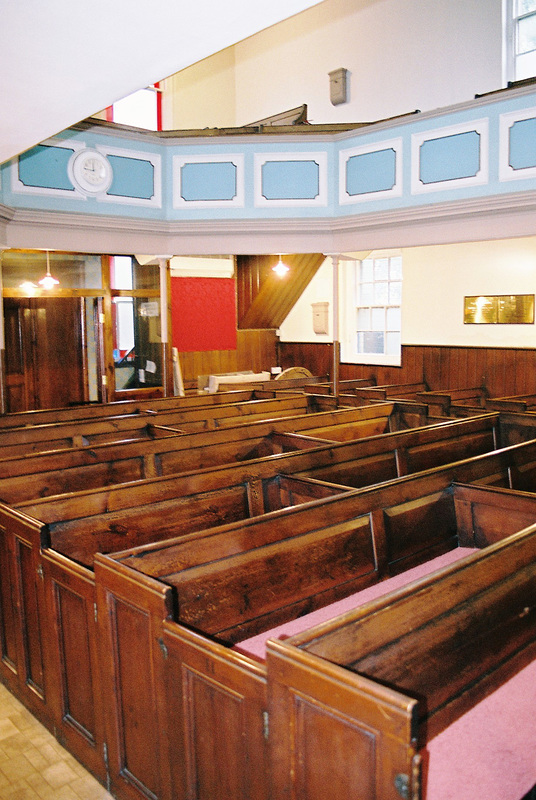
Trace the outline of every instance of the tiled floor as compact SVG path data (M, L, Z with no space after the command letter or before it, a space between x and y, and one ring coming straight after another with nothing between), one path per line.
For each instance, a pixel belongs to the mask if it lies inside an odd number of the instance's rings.
M0 800L112 800L111 795L66 751L62 748L51 734L0 684Z

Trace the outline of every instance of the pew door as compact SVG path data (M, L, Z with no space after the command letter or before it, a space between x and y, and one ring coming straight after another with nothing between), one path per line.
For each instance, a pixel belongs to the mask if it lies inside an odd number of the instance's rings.
M270 800L270 792L266 676L264 667L239 653L170 621L164 624L164 641L167 653L166 670L168 721L172 776L172 796L174 800L211 800L227 798L234 800Z
M270 733L272 748L273 800L323 800L326 796L364 800L418 800L420 796L420 758L416 755L412 738L416 701L281 641L269 640L267 650Z
M44 634L45 614L43 575L40 552L43 536L43 526L36 521L5 506L0 506L0 639L1 655L0 668L4 683L48 728L52 727L52 715L48 705L47 686L48 673L46 639Z
M47 644L49 655L50 673L48 682L49 690L49 701L54 713L56 738L104 783L106 779L104 728L97 641L97 619L94 575L90 570L52 550L44 550L42 558L48 623Z
M95 560L95 571L99 640L99 653L108 760L109 792L126 800L171 800L170 783L169 742L165 734L166 704L164 684L165 650L162 646L162 625L172 610L171 589L159 582L113 562L111 558L97 553Z

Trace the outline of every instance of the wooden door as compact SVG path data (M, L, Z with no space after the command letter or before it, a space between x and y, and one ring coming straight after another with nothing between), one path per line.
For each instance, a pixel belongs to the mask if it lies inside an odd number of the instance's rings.
M57 408L85 402L88 396L85 374L84 329L84 306L79 298L56 298L5 298L4 303L6 353L6 410L10 412L44 408Z
M326 796L365 800L420 800L420 757L415 751L414 731L417 701L278 640L268 640L267 659L270 735L272 746L273 800L323 800Z

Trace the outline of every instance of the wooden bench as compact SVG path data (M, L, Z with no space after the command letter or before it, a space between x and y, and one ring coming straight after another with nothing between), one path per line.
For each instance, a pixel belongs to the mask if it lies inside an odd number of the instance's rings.
M346 429L351 422L355 436L366 437L387 431L427 424L426 413L415 415L413 409L407 414L404 407L393 403L380 405L276 418L210 431L202 431L151 440L136 440L30 454L0 460L0 501L12 505L31 499L123 482L146 479L262 457L309 447L327 446L330 441L336 441L340 434L330 434L331 429ZM291 432L310 431L311 423L321 426L325 438L301 437ZM483 422L484 428L491 430L494 423Z
M24 427L40 424L107 418L135 414L150 414L167 410L192 408L229 403L244 402L255 399L262 399L253 391L240 389L226 394L206 395L191 394L186 396L158 397L139 398L132 400L125 400L108 403L95 403L52 409L43 409L20 412L12 412L0 415L0 430L5 428Z
M401 488L394 485L360 494L362 514L357 511L359 495L347 496L342 505L354 500L356 514L340 513L339 502L329 501L329 515L316 508L316 523L305 524L305 516L314 509L283 513L286 519L249 521L238 548L228 526L213 532L109 556L96 556L95 569L101 629L110 656L103 675L103 695L110 700L109 712L113 788L122 787L128 763L130 781L143 786L145 792L162 798L213 797L221 788L222 774L230 797L242 800L255 786L255 798L271 798L270 774L275 775L275 797L295 796L309 800L322 797L333 758L334 774L342 759L334 757L339 746L337 697L321 696L327 709L319 732L330 746L321 741L315 753L322 753L323 768L316 770L307 762L309 784L297 784L303 776L279 751L289 749L289 734L285 726L293 707L277 698L282 670L247 654L248 638L261 633L269 637L272 626L303 618L307 627L308 613L458 546L483 547L513 533L536 518L536 496L487 488L445 485L428 494L431 484L415 477ZM306 743L318 732L303 710L301 720L287 722ZM347 768L353 777L368 760L357 751ZM307 681L316 686L316 672L312 668L296 691L305 694ZM135 752L151 751L151 761L135 763ZM123 704L129 708L131 730L125 734ZM340 797L368 797L364 792L342 791ZM139 694L153 698L150 708L143 701L135 711ZM297 793L286 794L294 777ZM130 664L136 665L136 688L134 682ZM386 727L393 717L386 715Z
M337 796L443 799L448 785L450 797L466 800L481 796L517 800L536 782L536 765L531 754L534 731L533 689L536 664L509 684L504 683L533 662L536 652L534 589L536 577L536 525L523 531L445 569L296 637L268 643L267 670L270 683L269 711L274 745L274 797L319 797L324 772L314 766L315 752L329 765L330 785ZM501 709L497 710L491 693L502 688L504 713L522 695L509 721L513 728L501 728ZM532 704L528 724L523 728L523 705ZM451 734L447 728L458 720Z
M383 401L387 399L418 399L419 393L424 392L428 389L428 385L423 382L412 382L414 383L393 384L377 386L363 387L354 387L350 393L347 393L341 388L340 399L345 402L349 399L348 394L353 397L360 401L368 402Z
M104 514L109 524L117 522L116 512L132 508L132 521L148 502L177 498L177 479L169 478L52 500L45 500L16 508L0 507L0 642L3 655L0 670L1 678L46 725L57 730L70 750L102 779L105 771L102 756L104 742L110 742L110 734L105 734L99 663L108 657L100 624L106 626L107 613L103 606L95 619L95 578L91 569L50 547L51 536L60 531L59 504L65 504L63 521L76 520L87 514ZM422 473L421 477L405 478L380 486L342 494L335 504L329 497L289 509L283 507L260 518L241 520L201 533L192 530L183 540L223 535L218 539L236 553L252 541L251 532L271 531L270 536L283 537L336 524L345 524L358 514L379 514L373 510L406 501L410 484L415 492L428 495L445 489L454 480L483 482L531 491L536 487L536 442L529 442ZM422 559L414 518L409 539L400 550L378 548L375 556L384 567L393 556L403 570ZM195 475L197 490L212 491L229 485L230 472L225 468L180 477L184 497ZM250 465L236 466L247 481L254 476L258 486L273 474L270 459L258 460L253 473ZM168 588L159 583L156 591L158 614L162 614L161 599L170 602ZM114 532L125 547L128 530L124 515ZM429 556L446 546L442 538L430 543ZM142 560L148 570L151 547L147 546ZM335 445L328 456L351 445ZM157 537L158 525L152 515L153 536ZM290 456L309 459L311 451ZM451 424L445 423L436 430L447 431ZM423 428L419 435L429 434L433 428ZM151 526L151 514L147 514L144 524ZM129 599L129 610L135 607L134 597ZM485 415L486 422L498 415ZM87 654L81 665L80 652ZM234 478L237 482L241 473L235 471ZM91 542L91 525L86 530ZM462 426L475 420L462 420Z
M487 389L481 387L472 387L468 388L450 389L431 391L425 391L417 393L417 400L424 402L429 406L430 414L442 416L448 416L458 407L465 407L481 409L486 408L486 402L488 395Z
M536 409L536 394L527 394L514 396L491 398L486 401L486 408L492 410L506 411L525 412L534 412Z
M513 429L502 427L500 415L491 414L469 419L390 434L379 435L348 443L325 444L319 447L222 465L121 484L114 484L52 497L36 497L12 504L15 509L53 526L66 521L119 512L156 502L171 500L201 492L216 491L247 481L261 481L282 474L311 478L353 488L359 488L480 454L489 453L501 445L509 444L509 430L514 438L533 439L534 423L525 428L525 418L514 415L516 420ZM19 489L7 479L3 487L7 494L9 487L15 493Z
M373 377L369 379L348 379L339 381L339 393L347 393L358 387L376 386L376 381ZM333 382L315 383L304 384L303 389L306 393L316 394L331 394L333 390Z
M219 404L181 410L162 411L155 414L128 415L101 420L97 419L77 422L53 423L0 430L0 459L15 455L76 446L86 446L102 442L113 442L127 439L154 438L173 434L226 427L244 422L322 410L315 400L305 395L293 393L286 397L247 401L242 403Z

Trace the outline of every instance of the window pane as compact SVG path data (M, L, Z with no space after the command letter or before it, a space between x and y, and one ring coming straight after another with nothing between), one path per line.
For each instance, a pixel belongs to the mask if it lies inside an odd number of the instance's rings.
M536 49L536 14L532 16L519 20L518 25L517 53L520 54L527 53Z
M530 78L536 75L536 51L532 51L532 52L516 57L516 80L522 80L526 78Z
M389 268L389 261L386 257L381 259L376 259L374 262L374 278L376 281L383 280L387 280L389 276L388 270Z
M375 286L371 283L361 284L360 290L359 303L362 305L369 305L373 302L374 296L373 287Z
M390 260L390 279L400 281L402 278L402 257L392 257Z
M358 329L363 330L369 330L371 326L370 323L370 308L359 308L357 314L357 325Z
M374 303L377 304L387 305L388 301L388 282L380 282L374 284Z
M101 257L97 255L74 254L50 252L49 257L50 274L61 282L57 289L102 289L102 281ZM29 281L37 284L40 279L44 277L47 269L47 262L46 251L36 253L12 250L7 250L3 252L2 267L3 284L5 288L19 288L22 281Z
M133 281L132 258L127 256L116 256L111 259L111 289L128 290L133 288Z
M398 282L391 282L389 286L389 304L401 304L402 283L397 281Z
M385 328L385 308L372 308L372 330L377 331L381 330L382 332Z
M529 13L532 11L536 11L536 0L517 0L517 8L516 15L520 16L524 14Z
M357 337L357 353L366 353L379 354L384 352L384 336L383 332L358 332Z
M142 89L113 104L113 116L114 122L146 129L157 130L157 95L155 91L151 89Z
M373 263L372 259L366 259L361 262L360 279L361 282L368 282L373 280Z
M387 309L386 324L386 329L389 331L401 331L401 311L400 307L392 307Z
M155 298L122 297L113 299L113 315L115 383L116 390L121 390L157 386L162 386L160 310L159 301Z

